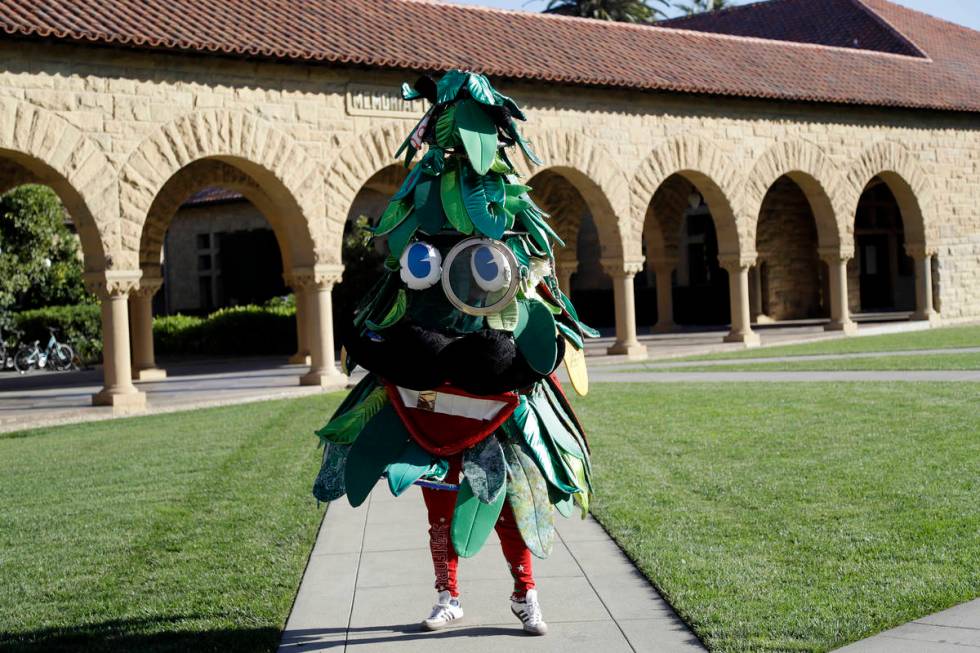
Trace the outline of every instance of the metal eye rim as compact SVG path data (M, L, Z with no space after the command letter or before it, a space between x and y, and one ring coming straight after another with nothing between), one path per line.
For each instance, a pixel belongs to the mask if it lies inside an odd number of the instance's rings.
M442 272L442 285L445 296L456 308L467 314L477 316L484 316L498 313L512 301L516 295L519 288L519 266L516 258L512 251L502 242L487 238L475 237L458 242L443 259ZM450 279L450 271L457 256L466 249L478 245L484 245L501 253L512 270L511 279L506 293L494 304L484 307L474 307L467 304L458 298L452 290Z

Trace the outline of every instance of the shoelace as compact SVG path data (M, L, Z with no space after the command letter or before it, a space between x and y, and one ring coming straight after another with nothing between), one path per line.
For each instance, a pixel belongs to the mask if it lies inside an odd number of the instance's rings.
M527 601L520 603L522 607L518 613L523 623L527 623L531 625L538 625L542 620L542 615L540 607L537 602L532 602Z
M446 618L450 620L455 619L455 615L451 610L451 605L435 604L432 609L429 619L434 619L440 617Z

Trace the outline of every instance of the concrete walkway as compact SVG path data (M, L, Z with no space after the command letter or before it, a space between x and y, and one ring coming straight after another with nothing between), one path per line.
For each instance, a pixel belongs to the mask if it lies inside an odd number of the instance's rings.
M945 611L916 620L872 637L839 649L839 653L967 653L980 651L980 599L954 607Z
M427 525L420 490L413 488L400 498L393 498L382 482L365 505L352 510L345 498L330 504L282 639L280 653L303 651L428 652L445 649L457 653L518 650L564 653L594 652L611 653L653 651L666 653L705 650L702 645L595 521L556 517L559 537L549 560L534 560L536 579L550 633L544 637L526 636L509 610L510 580L495 533L476 557L460 561L460 585L465 616L458 626L435 633L419 632L418 623L427 616L435 597L431 561L427 547Z
M791 382L980 382L980 370L951 371L747 371L713 372L708 371L690 372L655 371L645 372L617 371L615 367L607 370L590 370L590 381L595 383L608 382L699 382L770 382L774 383Z
M779 363L801 363L817 361L845 360L898 357L939 356L953 356L961 354L971 354L980 353L980 347L962 347L956 348L905 350L862 352L855 352L832 354L819 354L788 356L760 357L745 357L717 359L696 361L672 361L640 363L631 365L629 369L637 371L667 369L680 369L684 368Z

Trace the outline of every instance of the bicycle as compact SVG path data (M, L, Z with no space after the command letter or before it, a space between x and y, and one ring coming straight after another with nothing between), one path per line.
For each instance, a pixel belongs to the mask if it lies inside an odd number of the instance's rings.
M35 340L32 345L22 345L14 357L14 366L19 373L23 374L34 368L40 369L45 367L58 371L63 371L75 368L75 354L72 348L67 344L58 342L55 335L57 328L48 327L50 336L46 348L42 351L39 347L39 340Z

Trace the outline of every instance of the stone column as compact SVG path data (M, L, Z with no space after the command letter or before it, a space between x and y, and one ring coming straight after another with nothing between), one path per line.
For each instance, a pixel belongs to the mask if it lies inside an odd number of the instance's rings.
M289 357L288 362L294 364L311 365L308 321L309 323L308 297L307 288L294 275L284 274L283 278L287 286L291 288L294 294L296 307L297 351Z
M145 408L146 396L133 385L131 374L130 343L128 312L128 296L138 285L140 271L107 271L99 273L87 273L85 279L86 287L100 299L103 346L103 366L104 388L92 397L93 406L111 406L114 413L134 412Z
M823 328L828 331L841 331L849 335L857 333L857 326L850 317L847 266L851 256L843 254L837 249L819 251L820 258L827 264L830 296L830 322Z
M572 275L577 272L579 263L577 260L559 259L556 263L556 269L555 271L559 286L563 293L570 297L571 295L570 279Z
M166 378L166 371L156 367L154 347L153 332L152 298L162 285L162 278L140 278L138 287L130 293L129 306L131 324L133 357L132 372L133 379L139 381L160 380Z
M914 261L916 307L911 319L921 321L938 322L938 316L933 307L932 278L931 260L932 254L923 244L906 244L906 252Z
M751 328L749 298L749 271L754 262L735 257L730 259L719 259L720 266L728 271L729 277L731 321L731 332L723 338L725 342L739 342L744 343L746 347L755 347L760 345L760 338Z
M664 259L650 260L655 273L656 291L658 315L658 321L652 328L653 333L665 333L673 331L675 327L673 312L672 293L672 273L679 261L672 259Z
M637 339L634 286L633 281L636 273L642 270L643 261L602 260L602 264L607 274L611 275L613 282L616 330L616 342L607 350L607 354L618 355L625 355L631 360L642 360L647 358L647 349Z
M343 265L319 265L314 267L294 271L294 275L306 289L306 326L311 347L311 366L309 372L300 378L301 385L313 385L332 388L341 388L347 385L347 377L340 373L335 365L331 293L333 286L341 280Z

